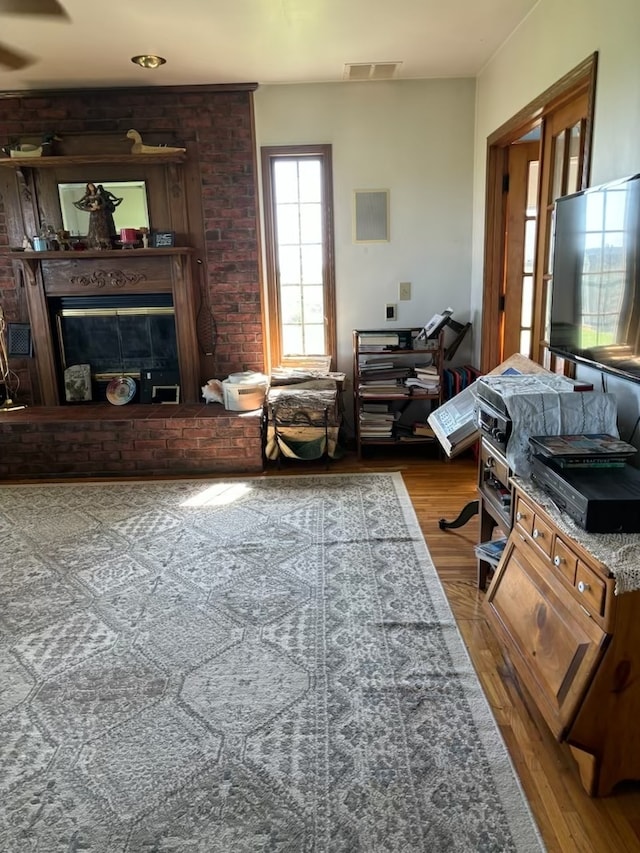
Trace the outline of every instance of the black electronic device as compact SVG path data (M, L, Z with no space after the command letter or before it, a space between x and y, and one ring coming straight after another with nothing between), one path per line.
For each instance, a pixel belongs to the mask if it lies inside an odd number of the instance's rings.
M507 443L512 431L512 421L502 406L498 408L478 393L477 420L477 424L483 435L486 438L500 450L505 453Z
M588 532L601 533L640 533L640 471L629 465L619 468L558 470L548 458L533 454L532 459L532 479L552 500L559 509L567 513L577 524Z
M565 358L629 378L640 381L640 224L640 173L630 177L558 198L555 203L549 347L552 352Z

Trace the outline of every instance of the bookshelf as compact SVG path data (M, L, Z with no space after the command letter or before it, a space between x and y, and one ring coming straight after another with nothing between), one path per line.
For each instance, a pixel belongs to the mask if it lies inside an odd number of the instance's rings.
M415 341L422 327L392 330L384 329L353 330L353 361L354 425L357 451L360 458L366 446L396 446L438 444L437 439L426 418L442 403L442 374L444 357L443 330L433 339Z

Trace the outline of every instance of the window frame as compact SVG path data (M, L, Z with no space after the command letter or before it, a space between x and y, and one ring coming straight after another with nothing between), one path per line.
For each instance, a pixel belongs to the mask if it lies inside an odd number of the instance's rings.
M265 248L265 288L267 353L270 367L280 365L283 359L281 329L281 307L277 260L275 203L273 179L273 166L279 160L300 160L308 157L320 160L322 173L322 224L323 260L322 264L326 353L313 353L331 357L331 370L335 369L337 358L336 307L335 288L335 261L333 199L332 146L328 144L309 145L261 146L261 161Z

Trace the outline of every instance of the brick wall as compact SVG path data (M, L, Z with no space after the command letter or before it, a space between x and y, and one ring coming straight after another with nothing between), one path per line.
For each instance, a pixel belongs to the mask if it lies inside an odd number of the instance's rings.
M34 94L22 93L0 99L0 144L12 138L37 138L53 130L63 137L84 134L123 134L134 126L144 137L161 132L171 134L177 144L191 143L188 150L197 150L197 168L190 162L190 174L199 176L187 190L201 207L202 231L191 236L203 263L196 265L200 310L197 320L201 344L211 341L215 333L215 356L201 356L203 382L244 370L263 370L263 339L259 274L252 86L92 90ZM30 408L0 415L0 477L13 479L64 476L199 474L260 471L263 466L260 417L226 412L218 406L192 406L153 414L149 407L129 406L115 417L110 405L92 407ZM8 321L28 322L8 252L7 205L0 192L0 301ZM12 364L21 379L19 398L29 402L31 373L27 359Z
M144 136L168 131L178 142L196 141L203 234L196 234L194 242L205 249L205 263L195 269L203 274L197 284L201 291L201 311L198 318L202 339L211 339L212 330L217 331L215 357L203 359L203 381L243 370L263 370L263 339L258 258L258 237L252 87L206 87L125 89L75 91L0 98L0 143L13 138L37 137L54 130L62 137L85 133L124 134L133 126ZM0 299L8 321L29 321L20 311L10 257L0 254ZM0 196L0 249L8 248L5 200ZM28 392L29 376L19 366L24 393Z
M263 468L262 449L262 424L260 412L241 413L227 412L220 405L186 406L130 405L121 411L97 404L85 406L78 410L67 407L37 408L3 413L0 422L0 478L13 480L67 477L211 475L260 472Z

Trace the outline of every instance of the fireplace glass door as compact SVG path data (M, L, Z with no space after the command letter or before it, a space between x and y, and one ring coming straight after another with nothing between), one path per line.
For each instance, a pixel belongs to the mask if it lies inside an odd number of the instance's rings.
M147 294L98 297L64 297L54 301L51 307L57 338L61 371L73 365L90 364L92 381L100 385L115 377L126 376L139 380L142 372L157 371L178 373L179 369L174 310L170 294Z

